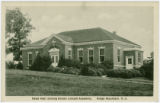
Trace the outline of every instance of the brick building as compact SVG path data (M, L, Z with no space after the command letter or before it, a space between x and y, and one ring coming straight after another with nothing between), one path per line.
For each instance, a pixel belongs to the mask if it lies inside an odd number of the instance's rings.
M100 63L106 60L109 60L113 62L114 66L114 68L121 68L132 69L132 68L141 66L143 63L143 51L141 50L141 46L126 39L119 36L114 32L113 33L101 28L89 28L91 29L87 29L68 31L62 32L57 34L53 34L47 38L46 38L25 46L26 47L22 48L22 52L23 64L25 68L29 67L33 63L35 58L38 53L40 53L40 55L50 55L53 61L54 66L57 66L60 57L62 56L69 59L72 59L80 61L82 63Z

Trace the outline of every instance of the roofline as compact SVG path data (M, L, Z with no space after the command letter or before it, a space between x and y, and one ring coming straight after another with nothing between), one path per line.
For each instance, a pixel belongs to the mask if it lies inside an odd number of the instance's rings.
M124 51L144 51L140 48L126 48L124 49L122 50Z
M55 37L61 41L65 44L69 45L73 45L77 46L82 45L94 44L105 43L116 43L120 44L118 43L125 45L129 45L134 46L140 48L142 47L139 45L128 43L122 41L116 40L108 40L98 41L86 42L76 43L68 42L55 35L53 36Z
M116 40L110 40L96 41L88 42L74 43L65 41L59 37L55 35L52 37L54 37L60 40L60 42L61 40L63 44L77 46L84 45L95 44L108 43L114 43L118 44L127 45L133 46L138 48L142 48L141 47L140 45L136 45L124 42ZM33 46L21 48L21 50L35 49L39 49L44 47L46 44L45 45L39 46Z
M33 46L31 47L25 47L20 49L20 50L24 50L35 49L40 49L44 47L45 46Z

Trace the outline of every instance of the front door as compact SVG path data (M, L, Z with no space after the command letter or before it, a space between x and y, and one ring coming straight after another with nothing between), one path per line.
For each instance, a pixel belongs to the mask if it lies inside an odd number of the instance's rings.
M55 68L58 64L59 60L59 55L53 55L51 56L52 64Z
M55 68L58 64L59 60L59 49L57 48L53 48L49 50L49 53L51 57L52 64Z
M126 56L126 69L133 69L133 56Z

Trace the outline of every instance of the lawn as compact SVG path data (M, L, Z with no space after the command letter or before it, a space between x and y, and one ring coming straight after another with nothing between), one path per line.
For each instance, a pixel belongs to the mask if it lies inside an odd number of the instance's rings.
M49 72L41 72L22 70L7 70L6 73L6 95L9 96L152 96L153 94L153 86L151 82L147 80L143 80L144 84L140 82L137 82L137 79L132 79L133 82L126 82L130 79L124 79L106 78L98 77L74 75L65 74ZM147 83L149 84L145 84L145 82Z

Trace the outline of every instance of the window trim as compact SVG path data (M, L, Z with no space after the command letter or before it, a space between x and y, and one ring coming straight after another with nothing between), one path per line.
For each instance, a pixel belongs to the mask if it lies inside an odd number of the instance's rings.
M79 57L79 51L83 50L81 51L83 51L82 59L83 59L84 53L83 48L78 48L77 51L78 56L77 54L78 59L77 57L78 61L80 61L79 59L80 55ZM82 62L83 64L84 60L82 60Z
M90 48L92 47L88 48L88 63L90 63L89 59L90 55L89 54L89 50L93 50L93 64L94 62L94 48Z
M105 60L105 47L103 45L102 47L98 47L99 56L98 54L99 58L98 56L99 60L99 63L101 63L100 58L101 54L100 56L100 49L104 49L104 62Z
M32 54L32 52L28 52L28 66L32 66L29 64L29 60L30 60L29 55ZM32 55L33 56L33 55ZM32 57L33 58L33 57Z

